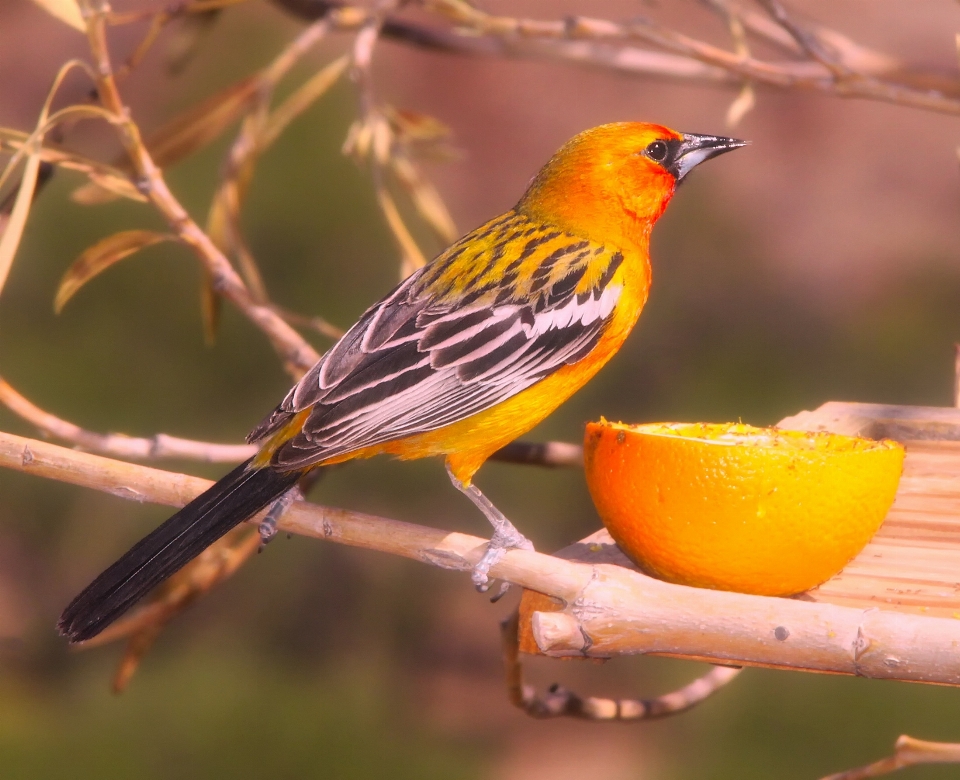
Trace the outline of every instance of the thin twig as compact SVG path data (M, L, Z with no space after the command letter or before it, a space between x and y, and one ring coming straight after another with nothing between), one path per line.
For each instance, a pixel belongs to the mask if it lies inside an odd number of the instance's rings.
M161 171L156 165L143 142L139 129L121 98L115 81L105 33L105 16L110 8L104 0L85 0L89 44L97 66L98 90L103 106L116 117L121 139L136 173L138 187L162 214L182 241L192 248L212 278L215 290L226 297L266 334L290 374L297 378L319 359L319 355L298 333L266 306L256 302L226 257L190 216L169 189Z
M85 450L115 457L140 460L168 458L197 460L204 462L239 462L251 457L257 450L256 445L227 445L179 438L160 433L148 438L137 438L119 434L100 434L85 430L74 424L61 419L39 408L19 393L0 376L0 402L18 416L35 426L46 434L75 445Z
M814 60L822 65L831 72L836 80L844 79L852 76L852 71L840 59L827 49L815 34L793 21L778 0L760 0L761 4L765 7L770 15L796 42L801 49Z
M821 780L866 780L886 775L900 769L921 764L940 763L960 764L960 743L944 743L919 740L903 734L896 741L894 754L871 764L827 776Z
M750 79L745 79L738 95L728 108L726 119L727 126L732 129L736 127L747 113L755 107L756 101L755 91ZM732 9L727 8L727 22L736 53L742 57L750 57L751 53L743 23L738 13Z
M426 259L406 225L385 180L385 170L390 163L395 142L393 131L387 118L377 105L370 71L375 44L379 38L385 14L397 4L393 0L383 0L368 17L355 36L351 64L351 76L357 88L360 115L351 129L344 146L344 152L368 163L378 203L385 220L397 244L401 254L400 275L401 280L426 263Z
M262 542L257 528L234 528L159 587L129 614L117 621L96 637L81 644L84 649L100 646L125 638L127 643L113 680L113 690L119 694L126 688L143 658L168 623L193 603L232 575L260 549Z
M468 32L438 28L389 15L382 24L381 35L406 44L441 52L469 55L564 60L637 75L697 82L717 86L740 86L744 76L772 88L813 90L832 96L876 100L919 109L954 114L960 113L960 100L948 96L960 92L959 80L940 72L902 68L896 60L861 46L840 34L818 26L816 35L838 50L840 64L859 77L838 83L830 69L816 60L769 62L748 58L742 61L737 55L648 22L622 24L579 16L554 23L487 16L466 4L440 1L429 3L428 8L470 28ZM335 29L346 32L358 30L368 19L369 11L337 1L272 0L276 4L307 20L327 15ZM749 32L791 54L803 54L792 35L764 15L744 10L742 20ZM632 38L668 50L664 53L626 45ZM490 28L475 22L491 18L507 22ZM728 12L725 0L705 0L714 8ZM896 80L882 78L889 74Z
M428 8L444 15L477 34L515 39L580 40L619 43L639 41L659 47L673 53L721 68L729 73L773 87L813 90L844 97L856 97L896 103L901 105L960 115L960 100L947 97L938 91L914 89L903 84L887 82L862 73L855 78L838 79L832 71L819 61L800 63L773 63L739 55L646 20L620 24L603 19L579 16L557 21L545 21L488 14L461 0L424 0Z
M296 327L309 329L329 339L338 339L344 335L345 331L322 317L305 315L289 310L276 304L271 304L274 311L287 322Z
M248 2L248 0L187 0L183 2L173 2L162 12L169 15L171 19L190 14L201 14ZM154 17L159 12L154 8L122 12L108 11L106 18L107 24L111 26L121 26L145 20Z
M0 376L0 402L15 414L48 435L72 444L86 451L126 459L140 460L155 459L188 459L203 462L236 463L253 456L257 450L256 445L231 445L180 438L161 433L145 438L116 433L102 434L86 430L39 408L16 390ZM491 460L509 463L544 466L550 468L581 468L583 464L582 447L566 442L532 442L516 441L491 455ZM299 325L322 322L321 318L301 318L297 315L283 314L297 319ZM333 332L324 334L335 337Z
M502 651L509 699L515 706L537 719L571 717L594 721L633 721L654 719L680 714L699 704L735 679L743 670L739 667L718 666L680 689L649 699L615 699L596 697L583 697L557 684L550 687L546 695L539 697L534 687L524 683L518 642L519 614L519 609L501 623Z
M236 258L252 299L259 305L266 305L269 301L264 281L256 261L243 237L240 225L240 211L253 171L257 156L264 150L260 140L268 115L268 109L278 82L309 50L327 34L330 25L322 19L305 28L261 73L258 80L258 89L239 131L227 154L220 178L220 183L212 201L207 222L207 232L218 248Z

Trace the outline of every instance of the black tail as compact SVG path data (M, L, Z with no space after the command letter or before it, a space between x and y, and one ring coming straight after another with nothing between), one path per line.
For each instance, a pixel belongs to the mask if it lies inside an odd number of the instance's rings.
M237 525L250 517L292 487L303 473L298 471L281 471L271 468L250 468L247 460L141 540L100 575L67 606L58 623L59 631L75 643L97 635L152 589L177 571Z

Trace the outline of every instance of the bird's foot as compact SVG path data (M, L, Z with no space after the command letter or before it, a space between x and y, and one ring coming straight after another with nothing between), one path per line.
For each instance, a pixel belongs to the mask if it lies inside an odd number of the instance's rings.
M492 566L498 563L509 549L518 549L533 550L534 548L531 542L525 537L511 524L508 523L497 527L481 559L472 571L472 580L478 591L485 592L490 588L489 572ZM494 598L495 601L502 597L509 587L509 583L503 583L500 590Z
M522 535L503 513L498 510L475 484L465 484L463 480L457 477L448 461L446 465L448 475L453 485L471 500L475 505L487 518L495 531L484 554L472 572L472 580L479 592L486 592L490 586L489 572L492 566L499 562L509 549L519 549L534 550L532 543ZM503 583L498 593L491 600L496 601L506 593L510 583Z
M304 498L298 486L294 486L273 503L264 518L258 526L258 530L261 542L257 552L262 552L268 543L273 539L277 532L277 524L279 519L294 501Z

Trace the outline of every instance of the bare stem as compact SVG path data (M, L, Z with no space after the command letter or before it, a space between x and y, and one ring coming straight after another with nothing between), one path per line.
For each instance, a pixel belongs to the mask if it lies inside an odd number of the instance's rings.
M173 458L197 460L207 462L241 462L256 453L256 445L228 445L178 438L161 433L148 438L139 438L118 434L101 434L89 431L42 410L19 393L0 376L0 402L17 415L50 436L69 442L85 450L120 458L141 459Z
M571 717L595 721L635 721L666 717L683 713L704 701L736 678L743 668L718 666L680 689L651 699L615 699L595 697L582 697L559 685L552 685L544 696L539 696L532 686L524 684L519 648L519 609L501 624L502 650L509 700L517 707L536 719Z
M87 14L88 36L98 75L97 87L102 105L116 117L121 139L134 169L138 188L162 214L175 234L196 253L212 280L215 291L229 299L259 328L265 333L282 359L288 372L296 379L319 359L318 353L291 327L268 306L256 302L226 257L190 216L169 189L161 171L154 162L143 141L138 127L121 97L115 80L105 33L108 3L98 0Z
M921 764L938 763L960 763L960 743L946 743L925 741L902 735L896 741L894 754L871 764L827 776L821 780L866 780L886 775L900 769Z

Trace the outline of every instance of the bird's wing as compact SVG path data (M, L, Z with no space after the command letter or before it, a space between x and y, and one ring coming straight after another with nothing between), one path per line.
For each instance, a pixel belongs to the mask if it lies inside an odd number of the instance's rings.
M299 433L277 449L272 461L280 468L300 468L373 445L438 429L481 412L528 388L561 367L578 361L594 348L618 300L621 285L615 276L623 255L557 231L543 231L518 242L516 228L499 239L511 245L501 251L497 241L482 243L478 251L450 259L459 245L413 275L386 298L371 308L291 391L274 413L251 436L252 441L266 437L303 409L311 409ZM508 266L522 255L525 247L546 235L522 260L527 263L512 282L502 283ZM452 289L444 279L457 280Z

